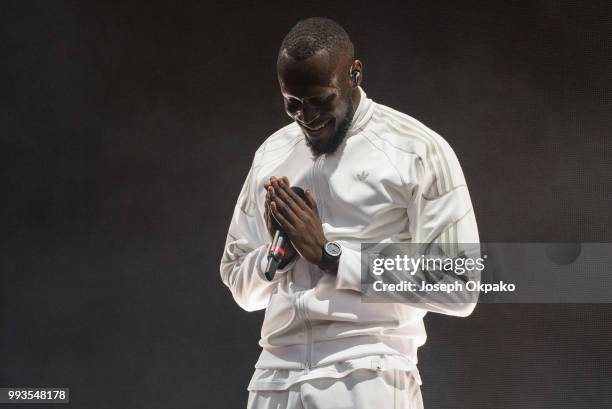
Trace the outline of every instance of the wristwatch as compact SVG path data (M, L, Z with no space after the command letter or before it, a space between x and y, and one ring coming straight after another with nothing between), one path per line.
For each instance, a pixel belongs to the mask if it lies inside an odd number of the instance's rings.
M339 260L342 253L342 249L339 243L332 241L327 241L322 247L322 257L318 267L323 270L329 272L336 272Z

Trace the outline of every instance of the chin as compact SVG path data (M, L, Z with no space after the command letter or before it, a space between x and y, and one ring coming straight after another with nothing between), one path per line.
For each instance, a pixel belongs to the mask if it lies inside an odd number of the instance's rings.
M321 134L310 135L310 134L303 130L303 132L307 139L312 143L319 145L324 145L326 144L332 139L334 134L335 134L335 130L326 132Z
M304 132L306 139L306 144L311 150L314 156L317 157L323 154L333 154L337 149L340 144L344 138L344 134L335 130L332 132L328 133L325 135L320 135L316 137L310 137Z
M306 144L311 150L314 156L317 157L323 154L333 154L337 149L344 139L352 121L352 115L347 114L341 121L335 118L333 120L334 129L316 136L310 137L306 131L302 128L303 133L306 137Z

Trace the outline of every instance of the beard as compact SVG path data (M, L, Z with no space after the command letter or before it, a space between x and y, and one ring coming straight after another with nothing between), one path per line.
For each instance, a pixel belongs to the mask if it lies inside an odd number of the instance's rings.
M349 104L347 112L342 119L338 128L330 137L319 145L314 145L306 136L305 140L306 144L310 149L315 158L320 156L323 154L333 154L345 138L348 131L352 123L354 112L352 103Z

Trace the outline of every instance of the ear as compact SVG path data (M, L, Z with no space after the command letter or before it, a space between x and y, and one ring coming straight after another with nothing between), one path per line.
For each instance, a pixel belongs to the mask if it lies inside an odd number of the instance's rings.
M363 63L359 60L355 60L351 66L350 73L350 77L352 86L355 88L360 85L363 79Z

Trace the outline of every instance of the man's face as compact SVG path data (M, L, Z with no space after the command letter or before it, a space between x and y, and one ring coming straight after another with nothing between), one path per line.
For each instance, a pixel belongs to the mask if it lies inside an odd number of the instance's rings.
M349 79L350 61L342 58L330 58L327 52L322 51L303 61L297 61L290 57L285 55L279 59L278 68L278 78L287 114L299 125L305 136L308 145L316 156L325 153L333 153L344 138L351 122L354 109L352 102L354 89Z

